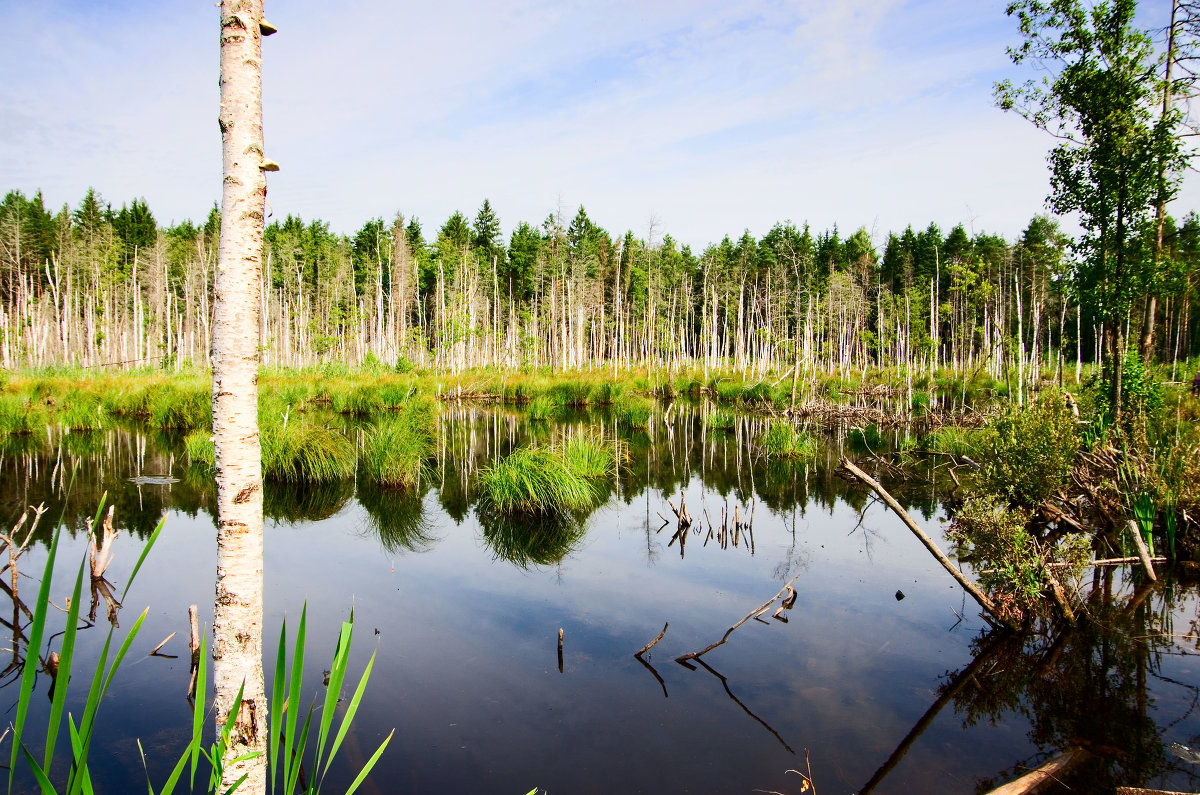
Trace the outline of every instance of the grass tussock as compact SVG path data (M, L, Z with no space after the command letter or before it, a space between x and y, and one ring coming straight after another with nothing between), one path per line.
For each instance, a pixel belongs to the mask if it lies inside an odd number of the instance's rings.
M351 478L355 471L356 453L354 444L339 432L314 422L293 418L288 423L269 421L260 427L263 475L265 479L293 483L322 483Z
M103 428L105 416L99 395L94 393L80 390L70 390L62 400L59 407L58 418L61 425L65 428L75 433L95 432Z
M6 393L0 393L0 435L28 435L45 427L49 421L45 405L24 395Z
M505 515L550 516L585 511L595 506L598 492L588 478L572 470L560 451L544 448L520 448L482 472L480 480L482 491L481 505L486 510Z
M614 413L620 425L635 429L646 428L653 413L654 403L648 399L634 395L623 395L614 406Z
M818 443L810 434L799 430L787 422L775 422L770 425L762 435L760 442L770 458L800 461L811 461L816 458L818 451Z
M528 417L531 422L546 422L550 420L556 408L554 402L548 397L544 395L539 395L531 400L528 405Z
M409 400L395 415L385 417L366 435L361 458L362 470L367 479L382 487L401 488L415 488L425 470L425 461L432 453L437 407L430 397Z

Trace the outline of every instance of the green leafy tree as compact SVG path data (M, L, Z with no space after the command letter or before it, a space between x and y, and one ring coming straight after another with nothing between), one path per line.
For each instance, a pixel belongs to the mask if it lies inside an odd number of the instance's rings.
M1105 352L1113 363L1110 388L1116 417L1120 416L1122 365L1126 347L1123 328L1139 285L1147 281L1140 271L1157 263L1139 230L1150 222L1156 201L1175 196L1188 157L1179 134L1182 115L1172 109L1157 114L1156 105L1161 96L1158 63L1150 36L1134 26L1135 0L1115 0L1088 5L1080 0L1020 0L1009 5L1008 15L1017 17L1023 42L1008 51L1014 65L1032 61L1044 68L1046 76L1015 87L1009 80L995 86L999 107L1015 111L1059 140L1050 155L1051 181L1050 208L1057 213L1078 213L1083 233L1074 246L1079 255L1073 275L1081 300L1089 302L1105 325Z

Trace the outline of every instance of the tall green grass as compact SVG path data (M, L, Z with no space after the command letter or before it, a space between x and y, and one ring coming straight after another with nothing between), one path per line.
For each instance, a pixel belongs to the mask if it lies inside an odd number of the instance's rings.
M394 415L382 417L366 435L361 456L362 470L368 479L381 487L415 488L425 470L425 461L432 453L437 420L438 405L430 397L419 397L406 401Z
M76 433L97 431L102 429L105 417L100 398L97 394L80 390L72 390L63 397L58 413L58 418L61 425L71 431Z
M260 436L263 474L265 479L294 483L314 483L329 482L353 477L356 463L355 445L338 431L305 419L292 418L286 423L270 421L260 425Z
M819 447L816 439L806 432L797 429L788 422L773 422L761 436L760 442L770 457L800 461L815 461Z
M44 404L24 395L2 392L0 396L0 434L21 435L28 435L43 428L48 424L49 416Z
M528 405L527 414L530 421L535 422L547 422L553 416L555 409L555 405L551 399L544 395L539 395L531 400Z
M654 403L648 399L634 395L623 395L614 406L613 411L618 421L622 426L635 429L646 428L653 413Z
M544 448L520 448L481 473L480 482L482 492L481 505L484 509L507 515L520 514L535 516L555 515L587 510L593 507L597 498L597 491L586 477L573 471L558 451Z

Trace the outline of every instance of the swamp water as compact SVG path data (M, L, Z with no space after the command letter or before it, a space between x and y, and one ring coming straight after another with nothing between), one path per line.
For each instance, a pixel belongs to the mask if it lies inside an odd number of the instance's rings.
M519 412L448 406L441 420L437 452L419 496L405 496L349 483L324 487L267 487L265 557L267 676L285 614L291 639L304 602L309 608L304 705L323 696L322 670L331 657L339 623L354 609L356 628L346 698L374 649L377 655L367 694L325 786L338 792L391 729L396 733L362 793L560 793L801 791L806 751L818 792L980 792L1017 776L1076 743L1097 755L1073 782L1075 792L1108 792L1117 784L1200 790L1200 767L1171 743L1200 747L1197 592L1177 586L1138 589L1110 568L1082 585L1098 594L1087 629L990 638L976 608L910 533L862 487L835 474L845 438L832 438L814 464L767 462L752 441L762 421L744 417L727 433L706 428L703 408L677 404L645 432L624 432L602 413L531 425ZM163 782L189 732L187 606L199 604L202 627L211 627L215 539L212 488L189 473L180 443L131 429L10 440L0 462L3 521L11 525L24 506L47 501L46 526L62 514L67 525L50 600L62 606L87 543L82 528L106 489L121 531L108 575L119 595L147 535L165 514L166 527L118 613L124 628L148 605L147 622L101 708L91 766L98 793L134 792L146 779L135 741L141 738L154 784ZM539 528L479 519L476 507L478 470L518 446L588 432L623 441L629 453L605 503L575 525ZM882 482L936 539L946 522L938 499L952 483L945 471L930 467L901 481L879 472ZM711 644L796 576L793 608L747 622L690 670L673 659ZM76 671L68 706L76 714L104 634L104 603L95 628L79 632ZM47 551L38 543L20 560L19 599L32 603ZM752 533L722 540L707 533L724 508L753 516ZM20 676L10 668L0 681L5 721L12 721ZM677 505L682 491L696 524L680 541L668 499ZM41 676L31 710L31 727L44 726L49 678ZM24 623L19 607L0 594L0 617ZM668 623L667 633L640 661L634 655ZM173 631L161 655L146 654ZM33 783L19 770L18 790Z

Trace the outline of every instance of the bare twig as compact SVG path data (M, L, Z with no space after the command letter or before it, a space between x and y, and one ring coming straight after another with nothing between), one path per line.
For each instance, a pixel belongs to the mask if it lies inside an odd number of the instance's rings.
M724 644L733 632L745 623L769 609L771 605L791 587L801 574L797 574L769 600L759 607L752 611L728 629L722 638L699 651L688 653L676 658L676 662L684 663L689 660L697 659L717 647Z
M666 622L661 632L656 637L634 654L634 656L639 658L648 651L662 639L665 636L670 622Z

